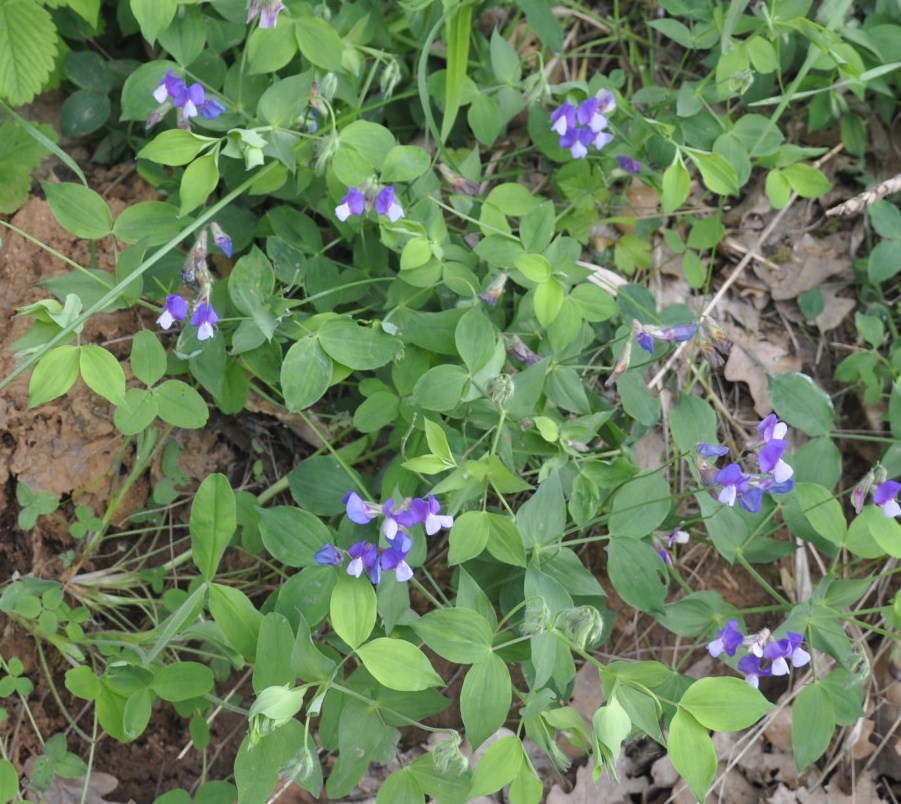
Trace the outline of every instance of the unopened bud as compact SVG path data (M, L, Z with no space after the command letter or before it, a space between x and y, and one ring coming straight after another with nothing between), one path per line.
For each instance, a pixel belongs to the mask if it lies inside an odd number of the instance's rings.
M431 752L436 769L443 774L448 773L459 775L465 773L469 766L469 762L460 749L462 740L460 734L456 730L449 732L448 739L438 742L432 747Z

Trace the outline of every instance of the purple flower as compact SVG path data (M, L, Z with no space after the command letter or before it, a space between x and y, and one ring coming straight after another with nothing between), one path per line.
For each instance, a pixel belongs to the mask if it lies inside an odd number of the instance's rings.
M279 13L285 9L285 5L277 0L252 0L251 4L248 11L247 24L259 15L260 19L260 28L273 28L276 26Z
M161 315L157 318L156 322L163 330L169 330L175 321L181 321L185 319L187 315L188 307L187 303L181 296L172 294L174 295L168 295Z
M616 102L615 95L610 90L602 90L597 95L599 105L598 103L597 113L607 116L616 109Z
M617 160L621 168L626 172L634 175L640 173L641 169L640 163L636 160L628 156L623 155L618 157Z
M787 441L780 439L774 438L767 441L758 455L758 462L761 472L772 473L773 479L778 483L782 483L790 479L793 475L793 468L781 458L787 446Z
M739 671L745 674L745 681L755 688L759 688L759 677L768 677L772 675L771 669L762 669L760 665L761 661L760 657L752 654L748 654L739 661L737 667Z
M744 475L738 464L733 463L728 465L717 474L716 481L722 488L718 496L720 502L729 506L733 506L739 494L742 494L748 490L749 486L749 478Z
M341 200L341 204L335 208L335 214L338 219L343 222L351 215L362 215L365 205L365 196L361 191L354 187L349 187L347 193Z
M363 540L356 543L349 548L348 553L351 559L347 568L347 574L359 578L364 570L374 585L378 584L381 577L381 567L378 560L378 551L374 543Z
M195 309L189 323L198 328L197 337L199 341L207 340L214 336L214 325L218 322L219 318L211 303L207 302L201 302Z
M573 103L565 102L552 113L550 118L552 123L551 129L562 138L570 129L576 128L576 111Z
M559 143L560 147L569 149L573 158L577 159L584 158L588 152L587 147L593 143L595 138L593 132L589 129L581 128L572 128L560 137Z
M415 516L412 512L402 506L398 510L393 510L394 500L390 498L381 506L381 512L385 518L382 525L382 532L389 540L394 538L396 534L404 528L410 527L420 521Z
M750 487L739 495L739 502L740 506L749 512L755 514L759 512L762 504L763 494L762 490L758 487Z
M724 652L730 657L734 657L739 646L743 644L745 637L737 629L739 622L736 620L730 620L725 627L719 633L717 638L709 643L707 647L709 653L713 658L717 657Z
M657 330L652 332L654 337L668 342L683 342L691 339L697 334L697 325L692 323L657 328Z
M211 228L214 241L217 247L230 258L233 253L233 246L232 241L229 237L216 222L211 222Z
M317 564L325 566L339 567L343 562L344 558L343 552L330 543L327 543L314 554L314 558Z
M636 339L640 347L650 354L653 354L654 348L652 335L645 329L639 326L636 332Z
M605 131L600 131L595 135L591 141L591 143L596 150L601 150L614 139L613 134Z
M697 451L703 458L708 459L725 456L729 453L729 448L725 446L705 443L701 443L697 445Z
M376 504L364 501L356 492L349 491L345 494L342 501L345 505L347 516L353 523L364 525L370 523L375 516L381 513L381 508Z
M901 484L895 481L886 481L878 485L873 495L873 500L875 504L881 507L885 517L893 518L901 515L901 507L895 498L901 489Z
M401 531L388 540L389 547L381 554L381 569L386 571L395 570L396 581L403 582L408 581L414 573L405 560L412 546L412 539L405 533Z
M217 117L225 111L225 106L215 99L210 97L211 98L206 98L198 108L202 117L206 119L213 119Z
M426 533L430 536L435 534L442 528L450 529L454 523L454 517L449 515L440 515L441 505L433 495L429 495L425 500L418 498L413 500L410 511L415 521L424 524Z
M690 534L680 528L676 528L671 533L667 535L666 539L668 547L672 548L674 544L686 544L690 539Z
M660 548L657 552L664 564L668 566L672 566L672 559L666 549Z
M170 69L164 78L160 80L158 87L153 92L153 97L158 103L162 104L169 98L173 99L174 105L179 106L183 106L187 95L187 88L183 80L179 79Z
M203 106L206 101L205 91L200 83L193 83L187 90L187 96L182 108L182 117L186 120L190 118L195 117L199 114L199 108ZM176 102L176 106L180 105Z
M784 439L787 433L787 426L784 422L780 422L775 414L770 414L756 427L757 431L760 435L763 443L767 443L774 439Z
M763 657L771 661L770 675L780 676L789 674L789 666L786 660L790 660L793 667L801 667L807 665L810 661L810 654L800 647L804 636L793 632L787 632L787 638L768 643L763 651Z
M392 223L404 217L404 210L396 201L394 187L389 185L384 187L377 195L375 204L377 213L381 215L386 215Z

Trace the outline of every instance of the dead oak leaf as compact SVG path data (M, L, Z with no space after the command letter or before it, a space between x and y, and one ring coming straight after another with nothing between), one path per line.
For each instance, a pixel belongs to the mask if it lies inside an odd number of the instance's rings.
M729 327L729 336L734 344L724 370L726 379L733 382L741 381L747 384L754 402L755 410L762 418L774 410L768 388L767 373L780 374L801 371L803 361L790 353L788 337L774 332L765 337L761 334L751 335L739 329Z
M851 277L853 273L851 257L849 251L849 238L847 233L841 232L822 238L816 238L806 232L794 244L791 251L791 261L784 265L782 271L776 271L766 266L755 264L755 273L767 286L774 300L795 299L802 292L821 286L827 279L839 275Z

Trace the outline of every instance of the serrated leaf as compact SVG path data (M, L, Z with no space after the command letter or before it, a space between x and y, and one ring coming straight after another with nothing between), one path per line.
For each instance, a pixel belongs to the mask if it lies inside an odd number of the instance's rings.
M41 89L49 77L54 65L57 48L57 31L50 14L33 0L0 0L0 97L17 106L30 102Z

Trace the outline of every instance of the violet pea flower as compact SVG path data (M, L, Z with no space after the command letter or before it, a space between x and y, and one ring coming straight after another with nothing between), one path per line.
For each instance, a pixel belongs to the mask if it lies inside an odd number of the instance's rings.
M729 453L729 448L722 445L703 443L697 444L697 450L701 457L708 459L716 457L723 457Z
M325 543L314 555L314 559L318 565L338 567L343 563L344 557L343 552L330 543Z
M352 215L360 216L363 212L365 207L365 197L363 193L355 187L349 187L345 196L341 199L341 203L335 208L335 214L339 221L345 221Z
M167 296L165 304L161 315L157 318L156 322L162 329L166 330L170 329L174 322L183 320L187 317L188 306L186 301L178 295L173 294Z
M377 195L375 204L377 213L381 215L386 215L392 223L404 217L404 210L396 200L394 187L389 185L384 187Z
M365 569L371 582L375 585L379 583L381 576L381 567L378 560L378 551L374 543L363 540L356 543L349 548L348 553L351 558L347 568L347 574L359 578Z
M901 507L895 498L901 490L901 486L898 482L889 480L878 485L873 494L873 502L881 508L885 517L892 518L901 515Z
M724 504L732 507L739 495L747 491L749 487L749 478L744 475L738 464L733 463L728 465L717 474L716 481L722 488L718 496L719 501Z
M719 633L717 638L709 643L707 647L709 654L715 658L724 652L730 657L734 657L738 648L744 641L745 637L736 629L740 622L736 620L730 620L725 627Z
M192 325L198 328L197 339L201 341L209 339L215 335L214 326L218 322L219 318L211 303L207 302L201 302L195 309L190 321Z

